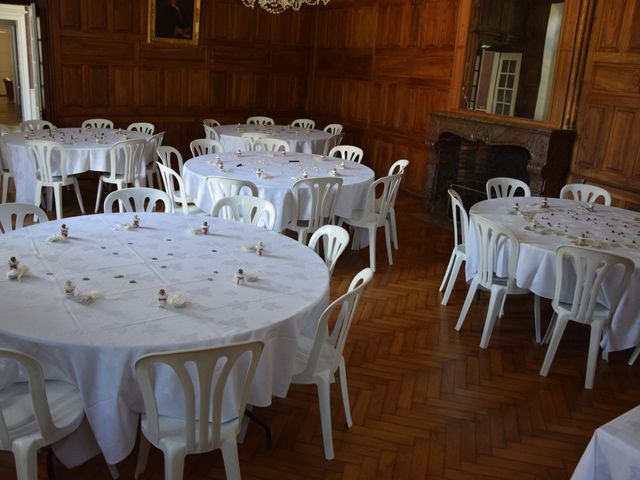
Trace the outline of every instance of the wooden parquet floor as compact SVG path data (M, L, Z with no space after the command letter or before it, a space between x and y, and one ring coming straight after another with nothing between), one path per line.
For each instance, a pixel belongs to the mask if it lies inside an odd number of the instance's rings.
M400 196L397 207L400 244L393 267L387 264L383 236L379 231L378 271L365 291L345 351L354 426L346 430L337 384L332 387L333 428L336 460L324 460L317 396L314 386L292 386L286 399L274 399L272 406L255 410L272 428L274 448L266 449L262 431L252 424L244 443L239 447L242 476L245 480L360 479L568 479L596 427L640 403L640 364L630 368L625 362L630 352L612 353L609 362L599 361L594 391L583 390L588 340L588 329L569 325L548 378L537 375L546 349L535 343L531 299L518 297L507 302L503 319L497 322L489 349L481 350L479 344L488 299L484 295L473 306L461 333L452 330L466 293L466 286L460 278L447 307L441 306L438 288L453 244L450 230L429 221L419 200ZM220 452L187 457L185 479L202 480L225 478ZM332 280L332 294L343 292L354 274L368 264L368 251L346 252L339 261ZM69 471L56 460L57 479L110 479L104 461L100 457ZM164 472L161 453L152 449L144 480L161 480ZM0 454L0 479L15 479L11 454ZM137 450L118 465L122 479L133 479ZM45 479L44 456L40 457L39 478ZM94 193L90 189L85 196L88 204ZM73 209L73 195L68 195L69 209ZM546 305L544 318L548 320L550 307Z

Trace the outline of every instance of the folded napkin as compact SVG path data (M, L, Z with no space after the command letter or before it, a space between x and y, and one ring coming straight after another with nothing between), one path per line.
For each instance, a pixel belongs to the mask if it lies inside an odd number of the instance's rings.
M69 237L65 237L60 234L51 234L45 241L51 243L66 242L68 238Z
M169 296L167 299L167 304L175 308L182 308L186 306L188 302L184 294L183 294L179 292Z
M85 294L78 293L70 297L66 297L71 300L84 305L92 303L96 300L103 297L102 293L98 291L91 291Z

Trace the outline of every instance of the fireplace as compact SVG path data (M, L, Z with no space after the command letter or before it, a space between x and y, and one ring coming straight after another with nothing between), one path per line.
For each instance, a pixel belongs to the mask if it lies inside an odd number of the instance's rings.
M575 131L561 130L536 125L512 123L503 119L487 119L451 113L436 112L431 114L430 133L427 141L430 151L430 160L427 172L427 198L433 211L444 212L447 201L447 189L453 186L463 197L467 206L485 198L484 185L489 178L501 176L517 178L528 183L533 196L557 196L568 174Z

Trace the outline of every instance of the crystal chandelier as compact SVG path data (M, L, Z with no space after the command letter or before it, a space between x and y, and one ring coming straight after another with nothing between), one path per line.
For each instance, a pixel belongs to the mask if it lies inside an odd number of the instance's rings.
M245 6L253 8L257 4L269 13L276 14L282 13L289 8L295 11L299 10L303 4L314 5L318 5L321 3L324 5L328 4L329 0L241 0Z

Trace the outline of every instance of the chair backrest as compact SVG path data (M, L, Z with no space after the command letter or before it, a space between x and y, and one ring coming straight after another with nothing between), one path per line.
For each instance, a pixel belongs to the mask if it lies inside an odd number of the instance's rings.
M515 287L515 275L519 253L520 243L510 230L500 225L494 223L482 217L476 215L472 215L472 222L475 226L478 245L478 263L476 276L479 276L480 285L487 289L491 289L494 281L494 272L499 251L503 248L508 248L509 252L507 270L507 287L510 289Z
M9 127L5 125L0 123L0 136L5 135L9 133L11 133L11 131Z
M332 134L333 135L337 135L341 133L343 129L343 125L338 123L333 123L325 126L324 131Z
M307 220L306 216L300 211L303 197L307 197L307 201L309 206L308 227L308 232L312 233L321 226L327 223L333 223L335 206L339 197L343 182L343 178L331 177L319 177L297 180L292 187L293 202L292 217L294 222L301 219Z
M593 203L597 203L599 199L602 199L602 203L607 206L611 205L611 195L606 189L597 186L584 184L567 184L560 190L560 198L571 198L578 201Z
M138 131L146 134L153 135L155 130L155 126L151 123L145 122L135 122L128 125L127 130L134 131Z
M144 157L145 148L147 148L147 142L143 139L137 139L135 140L126 140L118 142L112 145L109 152L110 164L110 178L115 179L117 175L121 174L125 183L134 183Z
M35 159L37 170L37 174L40 181L45 182L53 182L55 177L54 172L59 171L62 181L65 182L67 177L66 168L66 150L63 145L57 142L46 140L27 140L24 142L28 152Z
M44 129L55 129L55 126L51 122L44 120L25 120L27 121L22 121L19 125L21 132L27 132L36 131Z
M47 399L45 382L43 372L41 367L37 360L27 354L10 349L0 348L0 357L5 363L7 360L17 362L22 368L26 374L29 385L30 397L35 418L42 436L46 444L50 444L55 439L59 430L53 422L51 413ZM14 439L11 435L7 425L5 414L3 408L5 405L10 407L12 403L9 398L5 397L0 405L0 449L5 450L12 450L12 443ZM23 410L30 410L28 406L20 405L13 405L14 407ZM20 433L20 428L14 428L14 433Z
M203 138L194 140L190 143L190 149L193 157L217 153L223 153L224 149L222 145L219 141L208 139Z
M389 169L388 174L389 175L394 175L399 173L403 173L406 168L409 164L409 160L405 159L400 159L393 163Z
M203 124L208 126L212 128L219 126L221 126L220 122L212 118L206 118L203 120Z
M205 138L208 139L215 140L219 142L220 138L218 132L214 129L215 128L208 125L204 124L203 125L203 126L205 134Z
M260 138L255 141L253 146L253 150L259 151L272 152L290 152L290 147L288 142L284 140L272 138Z
M157 162L157 166L160 171L163 181L165 191L171 199L174 212L178 205L180 205L184 214L189 214L189 209L186 196L184 183L180 175L176 171L160 162Z
M232 196L245 194L249 190L250 195L256 197L258 196L258 188L254 183L249 181L217 176L207 176L206 181L212 203L214 206L217 201L224 197L228 197Z
M460 195L454 189L449 189L448 193L450 197L452 210L452 215L454 230L454 244L457 248L458 245L465 245L468 237L468 232L469 220L468 215L463 205Z
M383 226L387 218L388 213L394 202L397 195L397 191L403 176L403 172L398 174L382 177L371 184L368 189L365 207L365 211L369 213L375 213L377 216L377 227Z
M267 229L272 230L274 229L276 218L276 209L272 202L257 197L242 195L236 195L220 198L214 205L211 214L214 217L219 217L222 210L226 211L225 215L221 217L231 219L238 222L247 223L257 225L263 220Z
M307 363L300 375L311 379L317 367L322 350L328 346L333 350L332 363L329 367L332 375L339 365L349 329L354 317L358 303L364 288L372 278L374 272L369 268L365 268L354 277L346 293L342 295L330 304L324 311L319 318L313 345L310 352ZM334 323L329 322L334 316L334 312L338 315Z
M99 118L86 119L82 124L81 128L111 129L113 129L114 125L113 121L107 119Z
M247 151L252 151L255 147L255 143L259 140L269 137L269 134L264 133L252 132L246 132L241 134L241 138L246 139L244 149Z
M164 212L169 213L173 213L173 205L171 199L168 194L161 190L145 187L133 187L113 191L104 199L104 213L112 213L112 208L114 203L119 202L119 212L150 212L155 210L158 202L162 203L164 208Z
M161 132L153 135L146 140L146 145L145 150L143 155L145 162L151 163L153 166L153 170L155 170L155 166L157 151L161 145L164 137L165 132Z
M330 150L328 156L342 158L346 160L361 163L363 156L363 150L357 146L345 145L337 145Z
M10 157L10 152L7 145L5 140L0 136L0 167L4 172L8 172L13 177L12 163Z
M146 354L139 358L135 364L137 379L145 405L146 423L145 433L153 443L157 443L161 437L159 426L159 416L153 378L156 365L165 365L170 368L182 387L184 402L184 434L185 454L200 453L217 448L220 444L223 401L228 379L233 378L239 388L239 397L229 395L237 400L233 410L241 422L245 409L249 391L263 347L263 342L253 341L217 347Z
M48 218L45 212L37 206L32 204L14 203L5 203L0 205L0 228L3 233L17 229L22 228L24 225L25 218L30 215L33 215L34 221L43 222L47 222Z
M308 129L314 129L315 127L315 121L311 119L302 118L291 121L291 126L296 127L298 127Z
M607 281L606 295L609 306L609 320L615 311L622 295L627 289L636 266L632 260L613 254L581 247L563 246L556 250L556 285L552 304L556 309L559 303L571 297L571 319L583 323L591 323L594 309L601 295L602 282ZM574 286L572 294L567 296L570 286ZM568 268L570 264L574 268Z
M494 198L513 197L520 190L522 190L522 196L527 197L531 197L531 192L529 186L523 181L507 177L496 177L488 180L486 183L486 194L488 199Z
M160 146L157 150L157 154L161 161L163 165L176 170L173 166L173 159L175 158L177 165L177 171L179 175L182 175L183 163L183 158L180 152L176 148L169 146Z
M247 124L268 125L274 125L274 121L271 117L263 116L252 116L247 118Z
M319 242L321 241L323 246L324 260L329 270L329 275L331 276L337 261L340 256L346 248L349 242L349 233L342 227L335 225L323 225L314 232L308 243L308 247L319 253Z

